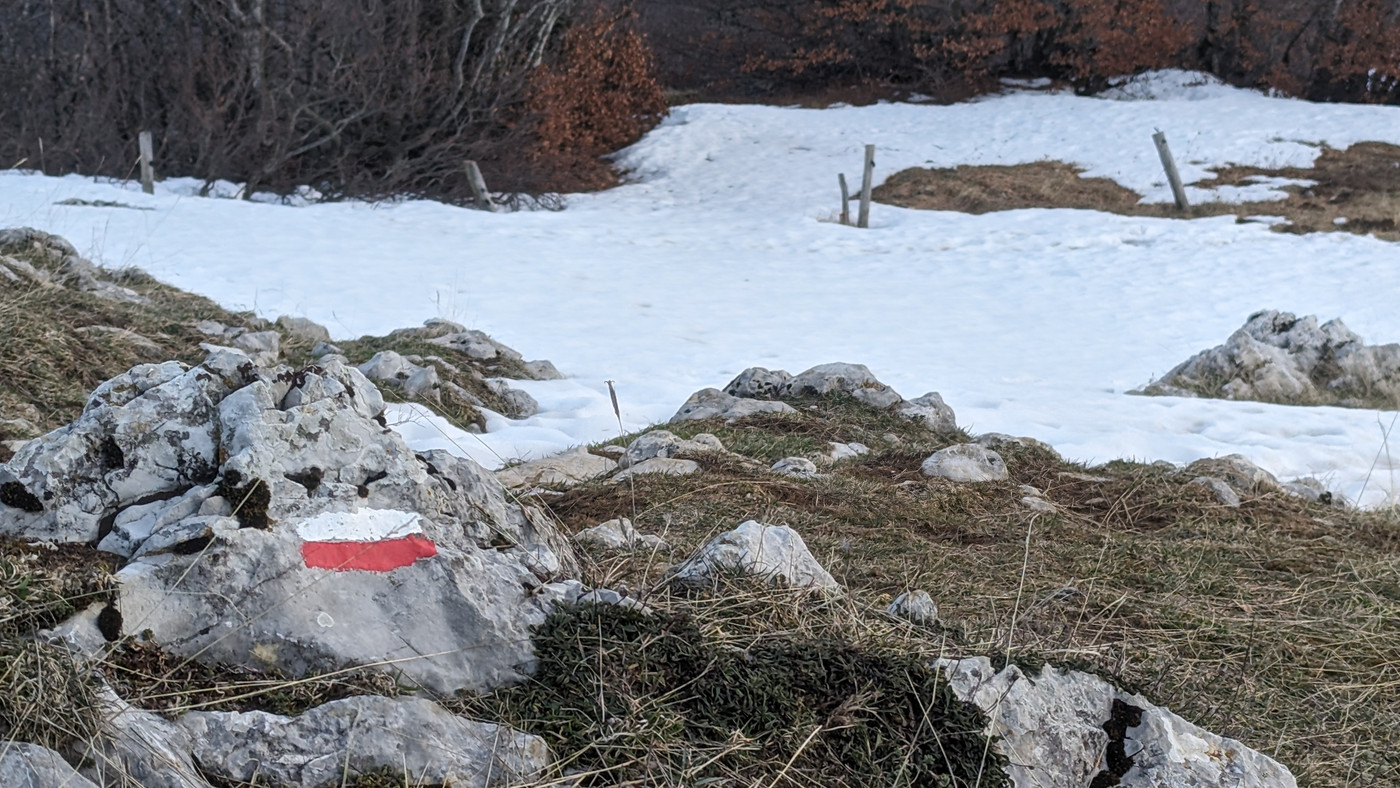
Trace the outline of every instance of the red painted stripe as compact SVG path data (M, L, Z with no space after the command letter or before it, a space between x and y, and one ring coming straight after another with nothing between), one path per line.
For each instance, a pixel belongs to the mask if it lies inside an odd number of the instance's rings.
M423 536L415 534L406 537L369 542L303 542L301 550L306 567L345 571L357 570L361 571L384 572L410 565L420 559L434 556L438 553L435 544Z

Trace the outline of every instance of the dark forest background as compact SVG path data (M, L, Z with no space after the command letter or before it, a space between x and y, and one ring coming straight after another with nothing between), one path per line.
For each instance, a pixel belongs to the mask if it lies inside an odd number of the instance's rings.
M1002 77L1047 77L1089 94L1143 69L1175 67L1209 72L1231 83L1322 101L1400 102L1400 0L941 0L198 0L9 0L0 7L0 167L130 178L137 159L137 132L153 131L160 174L231 180L280 194L308 184L329 198L413 195L465 202L470 193L462 162L477 159L493 189L533 193L604 188L616 177L601 156L637 140L675 101L870 100L915 92L951 101L993 89Z

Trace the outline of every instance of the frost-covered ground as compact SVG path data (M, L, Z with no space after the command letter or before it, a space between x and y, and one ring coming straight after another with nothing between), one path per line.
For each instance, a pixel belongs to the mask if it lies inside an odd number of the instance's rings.
M977 216L876 206L869 231L827 222L838 206L837 172L857 181L864 143L877 144L877 180L906 167L1064 159L1163 202L1170 198L1149 136L1164 129L1187 181L1205 178L1210 164L1310 165L1323 142L1339 148L1363 139L1400 143L1400 108L1312 104L1161 74L1100 99L1025 90L949 107L907 104L815 110L702 104L678 108L663 125L620 156L632 183L605 193L570 197L567 211L494 215L427 202L294 206L193 196L197 184L169 180L150 198L133 185L0 172L0 226L30 225L65 235L100 263L138 265L168 282L265 315L305 314L343 337L382 333L440 315L482 329L531 357L552 359L572 380L524 385L546 409L523 424L494 419L487 446L422 425L410 432L465 449L487 461L555 450L617 434L604 380L615 380L628 430L666 419L694 389L723 384L747 365L799 370L826 361L862 362L908 397L939 390L969 430L1035 435L1074 459L1101 461L1119 457L1176 461L1239 452L1284 477L1313 474L1374 506L1400 493L1400 435L1391 462L1381 446L1393 413L1125 395L1203 348L1218 344L1252 312L1267 307L1343 320L1369 342L1400 341L1400 246L1344 233L1295 237L1224 217L1179 221L1060 210L1027 210ZM70 198L117 201L151 210L57 205Z

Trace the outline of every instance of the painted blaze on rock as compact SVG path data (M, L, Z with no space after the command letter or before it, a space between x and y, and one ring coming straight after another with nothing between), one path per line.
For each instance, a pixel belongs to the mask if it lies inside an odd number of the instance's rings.
M420 559L437 555L437 546L423 534L419 514L401 511L367 509L351 513L325 512L297 525L297 533L303 540L301 552L306 567L344 571L362 571L385 572L411 565Z

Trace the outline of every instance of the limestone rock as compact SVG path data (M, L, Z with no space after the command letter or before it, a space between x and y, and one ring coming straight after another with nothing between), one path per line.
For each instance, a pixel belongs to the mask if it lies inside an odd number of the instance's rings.
M1238 508L1242 504L1238 493L1222 479L1208 476L1201 476L1190 480L1190 484L1203 487L1209 490L1219 503L1229 508Z
M838 590L841 585L815 560L799 533L786 526L771 526L751 520L713 539L675 570L673 577L683 584L709 584L718 573L739 572L764 578L793 587L815 587Z
M888 408L900 403L904 400L890 387L880 382L866 366L858 364L832 363L816 366L793 377L784 387L784 396L795 397L819 397L843 393L876 408Z
M700 470L699 464L693 460L661 457L654 457L642 461L623 470L611 477L612 481L619 482L635 476L653 474L677 476L693 474Z
M1196 396L1304 405L1325 404L1353 407L1391 407L1400 399L1400 344L1367 346L1338 319L1319 325L1316 316L1300 317L1268 309L1254 314L1220 346L1201 352L1138 392L1147 395Z
M1333 506L1339 508L1346 508L1348 503L1344 496L1338 493L1328 490L1324 483L1313 477L1302 477L1282 484L1283 491L1310 502Z
M1278 491L1281 487L1276 477L1238 453L1222 457L1200 459L1188 465L1183 472L1194 477L1212 477L1220 479L1240 493L1254 494Z
M574 538L580 544L587 544L613 550L634 550L638 549L648 551L668 548L667 544L661 537L653 535L644 535L638 532L628 518L617 518L578 532Z
M816 477L818 473L817 466L811 460L801 457L787 457L776 462L770 468L773 472L784 475L807 478Z
M951 432L957 429L956 418L953 409L944 402L940 394L936 392L929 392L915 399L897 404L897 412L906 417L920 422L932 432Z
M370 360L358 366L358 370L368 379L399 389L406 400L437 400L442 383L436 369L431 365L424 366L414 363L395 351L379 351Z
M797 412L789 405L782 402L739 398L713 388L706 388L692 394L671 419L671 424L689 420L716 418L730 421L762 414L788 414Z
M994 451L975 444L958 444L938 451L925 460L921 467L924 476L944 478L952 481L973 483L1003 480L1008 478L1008 472L1004 462L1000 455Z
M986 433L977 436L973 442L990 449L998 450L1005 446L1012 446L1023 449L1028 448L1040 450L1058 459L1062 456L1050 445L1037 439L1026 436L1014 436L1002 433Z
M313 347L311 353L312 357L318 359L332 355L344 357L344 352L340 347L328 342L322 341L316 343Z
M262 712L189 712L178 723L196 743L194 755L203 771L224 780L246 782L254 779L303 788L329 788L342 785L344 779L380 769L411 775L416 783L480 788L514 785L532 780L550 764L550 753L543 739L499 725L473 721L454 715L425 699L357 696L323 704L293 718Z
M568 488L616 470L617 462L608 458L590 454L586 448L580 447L571 451L509 467L496 472L496 477L505 487L516 490L543 487L554 489Z
M831 450L827 457L831 463L839 462L848 459L853 459L868 454L870 451L869 447L859 442L844 443L834 442L830 442Z
M785 395L788 383L792 380L792 375L783 370L771 370L761 367L751 367L742 372L724 388L724 392L732 396L749 399L773 399Z
M233 337L230 345L245 352L251 357L264 363L275 363L280 351L280 335L275 331L263 331L259 332L242 332Z
M1297 788L1293 776L1277 762L1236 742L1209 733L1136 695L1128 694L1089 674L1046 666L1030 677L1014 664L997 673L986 657L937 660L956 696L979 706L990 718L985 734L1000 737L995 745L1010 761L1009 773L1016 788L1083 788L1109 767L1107 751L1111 738L1105 724L1114 719L1124 732L1117 735L1133 764L1113 784L1143 788Z
M498 342L480 330L467 330L463 329L428 339L431 343L458 350L472 359L485 362L502 361L523 361L521 354L508 346ZM454 324L453 328L462 329Z
M668 431L659 429L650 431L636 438L627 448L624 454L619 460L619 465L625 468L653 458L672 458L682 454L698 454L708 452L725 452L723 445L713 434L701 433L690 439L683 439Z
M95 784L79 774L56 752L35 744L3 740L0 744L0 784L12 788L99 788Z
M921 590L915 590L902 593L887 607L886 613L894 617L905 619L916 624L932 624L937 620L938 612L938 607L928 592Z
M503 415L513 419L524 419L536 415L539 411L539 404L533 396L522 390L511 387L504 380L495 380L487 384L502 400L504 407Z
M547 360L526 361L521 365L524 372L529 379L541 381L561 380L567 377L557 369L553 363Z
M136 708L123 700L109 687L103 687L104 720L97 742L84 742L74 755L85 765L81 770L85 777L100 785L119 786L134 784L146 788L210 788L192 760L193 742L186 730L154 713Z
M284 315L277 318L276 325L294 337L312 343L329 343L331 339L330 334L327 328L304 317L297 317Z

